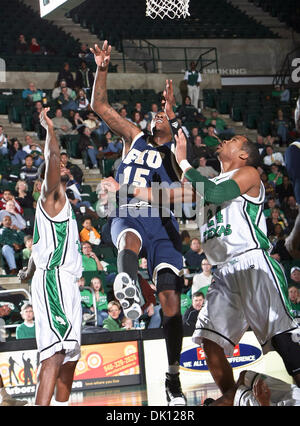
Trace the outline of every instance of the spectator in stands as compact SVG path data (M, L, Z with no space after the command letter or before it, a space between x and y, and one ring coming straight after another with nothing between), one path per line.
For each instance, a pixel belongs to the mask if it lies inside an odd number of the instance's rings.
M80 112L74 111L74 115L71 109L69 112L69 118L68 118L72 125L72 128L77 130L78 131L85 126L83 125L84 120L79 113Z
M298 289L300 286L300 266L293 266L290 271L290 273L291 283L292 283L297 286Z
M119 302L113 300L108 303L108 316L103 322L103 328L108 330L111 331L116 331L125 330L126 328L122 326L122 321L121 319L123 315L121 307L119 303Z
M78 52L78 57L83 60L88 62L93 60L93 55L92 55L88 46L86 43L82 43L81 46L79 54Z
M287 102L287 104L290 100L290 90L283 85L281 86L281 90L280 101L283 102Z
M272 197L270 197L267 202L266 208L263 211L264 214L266 218L271 217L271 213L274 208L278 208L279 210L279 206L276 202L276 198ZM284 211L280 210L280 215L284 213L282 212Z
M292 228L299 213L299 207L296 202L294 195L290 195L287 200L287 202L284 208L284 214L289 226L289 230L290 229Z
M121 117L128 120L128 121L132 121L131 120L127 115L128 114L127 110L125 106L124 105L121 109L120 107L119 113Z
M82 262L84 271L102 271L103 269L101 262L94 252L92 251L92 247L90 243L86 241L81 244L82 250Z
M275 85L273 90L272 91L272 97L280 99L279 98L281 97L282 91L280 85Z
M32 156L34 164L34 166L38 167L42 164L44 160L44 156L43 153L39 147L39 145L33 144L30 146L31 150L30 154ZM25 165L26 163L26 156L25 158Z
M190 154L191 164L198 166L199 164L199 158L205 156L207 159L211 154L211 152L207 146L203 143L202 138L200 135L198 135L194 137L194 141L189 148L189 143L187 146L188 146L187 151L188 149L188 152L190 147Z
M83 175L82 169L77 165L72 163L69 159L68 154L65 152L61 152L61 162L65 168L67 168L70 172L76 182L81 186Z
M113 136L112 132L111 131L107 131L104 136L104 141L103 139L102 146L106 147L99 153L98 154L98 158L104 158L102 157L113 158L117 158L122 155L121 154L123 149L123 144L120 138Z
M147 122L143 117L142 113L139 111L133 111L132 118L132 122L143 131L145 130L147 126Z
M85 242L87 241L91 244L95 245L99 245L101 241L101 237L99 233L97 231L92 225L92 220L89 218L84 218L82 225L83 228L80 232L80 240L81 242Z
M191 241L190 245L190 249L185 253L184 257L186 264L186 265L190 270L192 269L196 271L202 271L201 267L201 263L205 256L204 252L201 246L201 244L199 238L193 238Z
M275 225L278 224L280 225L283 230L286 228L285 218L283 219L280 215L280 210L277 208L273 208L271 212L271 216L266 219L267 228L267 232L268 236L270 235L274 235L275 230L274 229Z
M59 86L59 82L63 81L62 80L66 81L66 86L70 88L70 89L74 89L75 84L74 83L74 79L73 74L70 70L70 66L68 62L65 62L63 66L63 69L58 73L56 85Z
M22 34L20 34L18 39L16 43L16 47L15 50L16 54L27 54L29 51L28 44L26 40L24 35Z
M102 135L103 136L109 129L105 122L99 119L93 111L89 111L91 112L88 112L87 117L84 121L83 124L87 127L88 127L92 135L97 137L99 141Z
M55 112L55 117L52 119L54 127L54 132L55 130L56 135L59 139L64 136L77 134L77 130L73 130L71 122L68 119L64 117L61 109L57 108Z
M199 105L200 85L202 78L200 72L196 70L196 64L193 60L190 64L190 69L186 70L184 77L184 81L186 82L188 95L190 97L192 105L198 110Z
M68 89L67 87L63 87L61 90L61 92L57 99L57 103L60 108L64 111L76 110L77 108L77 104L75 100L74 101L73 96L68 93Z
M216 133L215 128L213 125L209 125L207 128L207 135L205 136L203 141L206 146L213 150L219 145L220 141L217 136Z
M95 315L93 307L93 300L92 293L88 288L84 288L86 287L85 279L86 278L82 277L77 280L78 287L80 292L81 301L82 313L82 318L83 320L82 325L84 325L89 321L94 319Z
M201 175L206 177L208 178L212 178L220 174L218 172L210 166L207 166L207 159L205 156L201 156L199 159L199 165L197 169L201 174Z
M78 90L77 96L75 100L77 107L77 111L82 112L80 113L87 112L90 108L90 103L87 97L84 89L79 89L81 90Z
M276 164L272 164L271 167L271 173L268 174L268 179L274 186L278 186L282 184L283 182L282 177L283 179L283 174L280 170L278 165Z
M16 263L15 252L19 252L22 248L25 235L24 233L15 227L12 223L11 215L5 212L2 216L3 211L0 211L0 221L2 225L0 229L0 244L2 248L2 256L6 261L8 265L10 275L15 275L17 272L17 267Z
M5 209L0 211L0 222L2 221L5 216L10 216L12 223L12 228L15 230L24 230L26 227L26 222L22 215L21 214L16 212L15 201L12 199L6 202Z
M276 199L276 193L274 185L268 180L268 176L267 173L263 172L262 174L261 172L261 180L264 186L265 190L266 197L267 201L271 197Z
M29 46L29 49L32 54L38 55L42 54L42 50L40 45L35 37L33 37Z
M212 266L209 262L207 258L204 258L201 263L202 272L194 275L192 283L191 292L192 295L198 291L200 291L204 294L205 298L209 287L213 280L213 275L211 271L212 270Z
M278 195L278 197L280 204L286 203L288 199L290 196L294 196L294 192L292 183L290 181L288 176L284 175L283 174L282 183L282 184L277 186L276 190Z
M23 248L22 252L22 256L23 264L27 264L31 256L32 252L33 239L32 235L26 235L24 238L24 242L25 248Z
M147 113L145 118L149 121L151 122L151 121L156 115L158 111L158 105L156 103L152 103L151 106L151 110Z
M67 82L64 79L60 81L58 86L53 89L52 93L52 97L53 99L57 99L61 93L62 89L65 87L67 87L67 92L69 96L73 99L77 98L76 97L76 94L74 90L71 88L67 86Z
M43 97L43 93L42 90L36 88L36 85L32 82L30 82L29 85L28 89L24 89L22 92L22 98L30 103L34 103L38 101L41 101Z
M180 106L179 107L176 112L177 117L181 120L183 124L188 123L193 123L197 121L198 114L198 110L192 103L190 96L186 96L184 99L184 103Z
M91 205L89 201L88 200L84 201L82 201L80 194L74 187L74 185L70 186L72 187L67 188L66 193L67 196L74 212L76 216L82 216L82 214L89 214L91 217L98 218L97 214L92 210L91 209Z
M205 299L205 297L203 293L199 291L200 292L195 292L192 297L192 306L189 307L185 312L183 316L183 324L188 328L190 332L193 332L195 328L198 316L199 313L203 306Z
M8 153L8 140L6 136L3 132L3 127L4 126L0 125L0 153L2 156L6 156Z
M27 208L33 208L33 204L34 200L32 194L28 192L28 185L26 181L24 180L18 180L15 189L18 195L14 198L23 209Z
M289 299L292 305L293 312L298 323L300 323L300 294L299 287L297 288L298 287L294 285L290 285L288 289L288 291Z
M34 314L32 304L28 303L24 303L22 307L21 308L21 316L23 320L23 323L17 326L16 331L16 339L25 339L30 338L34 339L36 336L35 331Z
M256 140L256 144L255 142L257 149L258 147L259 153L262 156L264 156L265 152L265 148L264 137L262 135L258 134L257 133Z
M95 296L96 300L96 305L97 313L96 311L97 319L97 326L102 326L105 319L108 318L108 314L107 310L108 306L108 301L107 296L105 293L101 279L99 277L95 277L91 279L91 287L94 291Z
M287 144L289 129L289 123L284 118L283 112L280 108L277 112L277 117L272 123L272 132L275 137L276 135L278 139L279 137L279 144L281 145L285 145Z
M23 149L26 153L27 154L32 154L30 153L34 150L32 149L42 152L41 144L40 146L37 142L38 141L33 140L33 139L30 135L26 135L25 137L25 141L26 145L22 147L24 148Z
M80 64L80 67L77 69L75 79L75 87L78 89L84 89L88 96L94 84L94 76L92 70L88 68L86 61L82 60Z
M94 169L98 168L98 164L97 160L98 150L96 144L91 136L91 132L89 128L85 126L82 133L80 133L80 138L78 143L78 147L79 151L86 153L86 154L91 162ZM86 169L89 169L88 165L87 158L85 162L86 164Z
M22 145L17 138L13 138L10 140L9 147L9 157L11 161L12 165L20 165L24 164L24 161L27 154L26 153L23 149Z
M268 232L268 237L273 247L277 246L278 247L278 242L285 239L283 227L282 228L281 222L277 223L271 225L269 234ZM277 251L278 253L278 248L277 249L276 253ZM281 257L280 255L280 258L282 261ZM283 244L282 244L283 246L285 245Z
M205 126L213 125L215 129L217 135L222 139L229 139L234 136L235 133L233 129L228 129L228 128L225 121L221 118L220 118L217 110L212 110L211 114L211 118L207 119L205 122Z
M21 167L20 172L20 179L24 180L28 183L35 181L38 177L38 170L36 166L34 164L34 159L32 155L28 154L25 158L25 162L24 166Z
M15 199L10 189L4 189L0 199L0 210L5 210L6 206L6 204L9 200L13 200L15 203L15 212L18 213L23 214L23 209L20 205Z
M41 179L37 179L36 181L35 179L33 186L33 190L32 194L34 201L34 208L36 207L36 203L38 200L40 196L41 192L42 181Z
M40 123L40 115L42 111L43 107L43 106L42 102L39 101L35 103L34 110L32 114L32 124L33 128L36 133L39 140L45 140L46 136L46 131L42 125Z

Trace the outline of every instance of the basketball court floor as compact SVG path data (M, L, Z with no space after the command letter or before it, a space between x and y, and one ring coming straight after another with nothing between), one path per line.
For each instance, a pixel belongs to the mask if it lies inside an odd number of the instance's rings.
M148 406L149 399L148 396L146 386L132 386L100 390L77 392L71 393L69 406L103 406L107 407L116 406ZM187 401L187 406L199 406L207 398L217 399L221 395L217 387L213 384L204 384L206 385L201 385L193 390L184 391ZM167 402L164 395L157 402L159 406L167 406ZM164 390L164 383L162 383L162 387Z

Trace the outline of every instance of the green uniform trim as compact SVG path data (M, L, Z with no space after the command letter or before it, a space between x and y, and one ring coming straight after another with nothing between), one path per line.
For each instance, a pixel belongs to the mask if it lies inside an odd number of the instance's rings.
M241 195L240 189L237 183L232 179L230 179L218 184L216 184L200 174L196 169L192 168L185 173L185 177L191 182L194 189L200 194L204 197L204 202L219 205L226 201L236 198ZM197 183L202 183L205 185L197 185Z

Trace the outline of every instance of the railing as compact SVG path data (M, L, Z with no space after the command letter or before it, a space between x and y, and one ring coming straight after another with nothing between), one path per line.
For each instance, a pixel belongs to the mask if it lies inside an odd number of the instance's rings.
M195 62L198 70L201 72L212 65L214 65L214 69L217 74L219 71L217 49L213 47L191 47L169 46L156 46L148 41L144 40L132 41L126 40L121 42L121 47L123 62L123 72L126 72L126 65L127 61L133 61L143 66L146 72L158 73L181 73L188 69L191 61Z

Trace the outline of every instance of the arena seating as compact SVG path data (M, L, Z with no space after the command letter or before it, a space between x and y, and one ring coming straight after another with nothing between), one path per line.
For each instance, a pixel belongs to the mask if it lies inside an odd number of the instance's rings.
M253 3L257 6L262 8L264 11L269 13L273 17L277 17L281 22L285 22L288 26L292 28L300 34L300 6L298 0L288 0L284 1L280 0L247 0L252 3Z
M19 0L12 0L8 2L4 0L0 0L1 16L1 36L0 45L1 57L6 61L7 71L19 70L24 71L57 71L67 59L73 68L76 62L74 62L76 53L80 50L80 44L72 36L56 26L49 21L41 19L39 14ZM47 54L38 55L32 54L20 55L16 55L16 44L20 34L24 35L28 44L31 40L34 36Z
M211 108L215 108L222 114L228 114L234 122L243 122L244 126L249 129L257 129L258 133L264 136L270 134L272 122L276 117L278 109L283 110L284 118L288 120L292 119L292 114L297 98L298 91L294 89L291 90L290 102L280 102L280 99L272 96L272 88L256 88L252 89L236 88L224 88L216 90L210 89L203 89L204 106Z
M83 27L89 29L101 39L109 38L109 40L128 39L154 39L207 38L276 38L277 35L224 0L213 0L208 2L204 0L193 1L190 5L190 16L178 25L178 20L156 20L154 26L152 19L145 16L145 3L139 0L127 0L125 5L123 0L100 0L96 2L92 0L87 0L69 12L69 16ZM120 9L122 14L120 19Z

